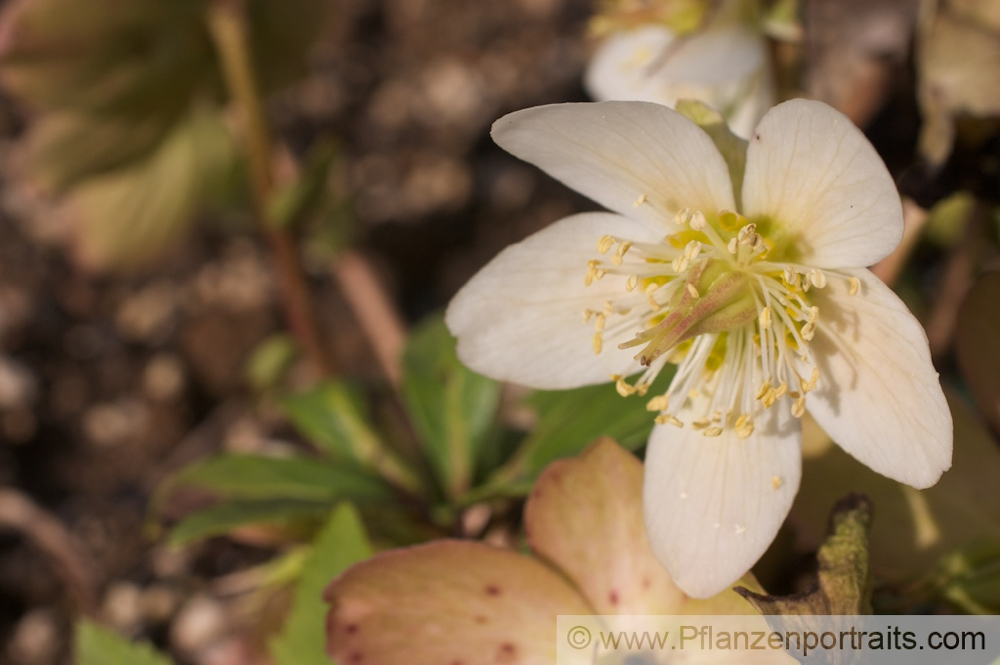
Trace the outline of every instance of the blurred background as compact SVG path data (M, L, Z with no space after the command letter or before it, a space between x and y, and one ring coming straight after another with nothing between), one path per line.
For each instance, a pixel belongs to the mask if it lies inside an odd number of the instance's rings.
M420 441L433 438L434 426L412 421L421 355L439 353L440 324L427 324L464 282L502 248L568 214L597 206L497 148L488 137L490 124L505 113L534 105L592 99L584 72L607 36L647 23L650 3L588 0L171 0L5 0L0 15L0 664L19 665L70 663L74 621L86 614L129 639L142 638L181 664L285 663L265 646L287 617L301 561L287 555L312 539L335 497L286 510L228 480L238 469L184 475L184 470L216 455L292 458L340 449L317 441L355 416L400 450L404 471L357 453L404 495L393 514L363 514L377 545L400 545L450 534L516 543L520 502L533 476L508 460L548 406L511 387L482 387L496 460L477 457L462 478L420 459ZM902 249L877 269L924 323L942 379L983 448L968 463L976 478L961 476L943 500L959 533L927 550L922 571L984 534L1000 539L1000 503L995 503L996 436L1000 429L1000 284L997 278L1000 182L1000 9L995 1L804 0L760 4L754 19L774 102L794 97L818 98L841 110L862 128L886 161L904 199L908 231ZM839 486L799 511L757 573L769 590L794 591ZM597 424L534 464L573 452L599 434L611 434L640 449L648 423ZM996 547L983 560L990 587L960 588L976 599L962 608L992 611L999 601ZM885 596L935 604L957 579L933 577L938 597L902 585ZM221 497L270 503L189 522ZM663 19L682 39L707 29L704 17L685 27L676 15ZM364 408L339 407L341 379ZM510 480L504 492L472 493ZM400 370L403 348L418 356Z

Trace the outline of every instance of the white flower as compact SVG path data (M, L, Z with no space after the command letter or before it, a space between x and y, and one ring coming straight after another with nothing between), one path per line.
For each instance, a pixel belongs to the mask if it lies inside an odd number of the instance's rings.
M798 419L806 409L846 451L879 473L918 488L930 487L950 465L953 426L921 326L892 292L865 268L890 253L902 236L901 205L892 180L873 148L845 116L818 102L795 100L777 106L762 119L749 144L710 128L729 157L728 163L705 130L667 107L639 102L564 104L528 109L500 118L492 136L503 147L615 211L573 215L504 250L456 295L445 317L464 362L480 373L542 389L561 389L614 380L620 393L642 395L667 361L678 365L666 395L644 395L657 415L646 456L645 508L647 528L655 551L681 589L695 597L709 597L739 578L765 551L786 516L799 485L801 428Z
M685 37L678 37L666 25L652 24L614 33L603 42L593 56L586 72L585 84L592 97L598 100L630 100L654 102L674 107L681 98L699 100L720 111L735 134L747 138L757 123L776 100L770 69L766 40L760 32L742 23L717 24Z

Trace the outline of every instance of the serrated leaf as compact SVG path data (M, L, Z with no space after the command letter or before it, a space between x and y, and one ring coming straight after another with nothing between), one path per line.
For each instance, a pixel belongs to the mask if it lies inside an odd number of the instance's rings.
M327 382L310 391L285 398L280 402L284 413L298 430L332 460L352 460L376 471L385 478L396 485L411 492L419 492L420 486L419 480L410 472L388 448L369 423L369 416L360 395L347 384L340 382Z
M593 442L602 437L614 439L627 449L635 450L644 445L654 424L654 414L646 410L647 399L635 395L625 398L619 395L611 383L564 391L541 391L533 393L527 401L539 416L536 423L512 460L496 475L502 479L534 478L550 463L558 459L577 455ZM667 366L659 375L649 390L649 395L659 394L665 391L672 379L673 369Z
M172 665L172 660L155 651L151 645L132 643L114 632L86 619L82 619L76 624L74 641L75 661L76 665Z
M393 493L386 483L362 470L347 464L336 465L303 456L282 458L254 455L224 454L195 464L184 469L167 481L164 490L171 491L184 486L194 486L209 490L224 498L253 499L291 499L332 502L342 499L361 501L387 500L393 498Z
M491 435L500 399L500 384L467 369L457 358L454 339L440 317L435 317L416 329L411 336L403 358L402 392L409 414L436 476L449 497L456 497L470 487L476 461L484 445Z
M281 526L289 526L298 521L317 518L329 509L330 503L287 499L272 499L270 500L248 500L223 502L197 512L183 519L171 531L169 542L172 546L181 546L199 540L213 536L225 534L243 526L265 524Z
M269 642L269 650L277 665L332 665L333 661L326 653L326 605L323 599L323 591L332 579L350 566L371 556L373 552L357 511L350 504L342 504L333 513L314 541L313 549L305 562L294 592L294 603L282 631Z

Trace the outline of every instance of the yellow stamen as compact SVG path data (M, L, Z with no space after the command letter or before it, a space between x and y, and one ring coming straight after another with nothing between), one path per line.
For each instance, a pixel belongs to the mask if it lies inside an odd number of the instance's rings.
M674 416L669 414L662 414L654 419L654 423L662 425L665 424L670 424L675 426L679 428L684 428L684 423Z
M860 280L856 277L851 277L849 280L849 288L848 295L852 296L856 295L860 290L861 285Z
M821 289L827 285L827 279L825 273L815 268L809 271L810 280L815 287Z
M796 399L792 406L791 413L795 418L800 418L804 415L805 409L805 396L803 395Z
M615 383L616 390L621 397L628 397L636 392L635 388L627 383L623 377L619 377Z
M655 412L665 411L669 405L669 396L666 394L662 394L650 399L646 407L646 411Z
M765 306L759 313L759 325L762 330L770 329L771 325L771 312L769 307Z
M616 241L616 238L610 235L604 235L599 238L597 245L597 251L603 254L607 253L609 251Z

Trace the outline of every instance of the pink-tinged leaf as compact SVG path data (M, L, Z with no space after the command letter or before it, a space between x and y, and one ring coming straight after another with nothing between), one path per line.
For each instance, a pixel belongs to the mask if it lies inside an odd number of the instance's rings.
M328 654L342 665L482 665L488 662L514 665L551 665L556 659L556 617L560 614L590 614L592 610L576 590L557 572L538 561L514 552L467 541L441 540L414 547L384 552L349 569L329 585L324 596L331 605L327 624Z
M686 597L675 585L650 548L643 521L642 500L643 467L635 457L610 439L601 439L578 457L552 463L541 475L525 508L525 523L529 541L534 551L560 568L576 583L600 614L669 614L678 612Z

